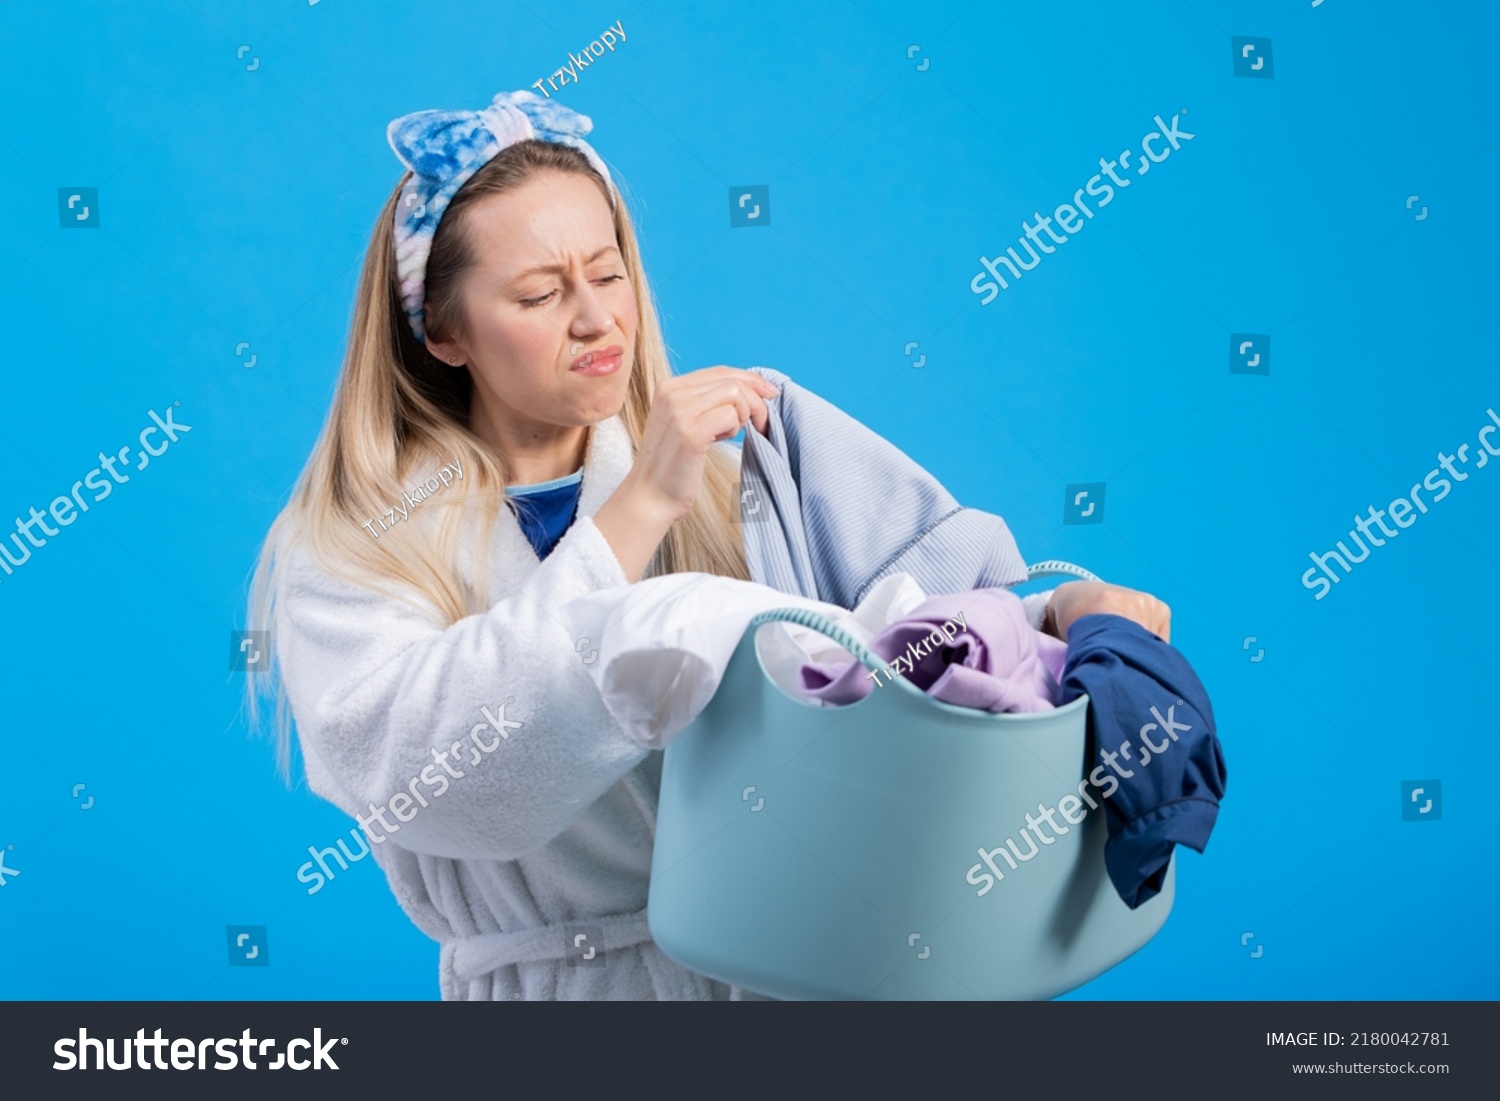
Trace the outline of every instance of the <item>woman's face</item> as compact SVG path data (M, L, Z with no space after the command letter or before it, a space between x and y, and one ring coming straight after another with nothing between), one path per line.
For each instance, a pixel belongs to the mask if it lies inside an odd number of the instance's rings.
M551 427L585 427L614 416L623 407L631 374L638 314L633 289L617 244L610 207L596 184L577 173L545 172L518 189L483 199L468 210L467 223L475 259L461 288L467 329L462 339L428 345L444 361L457 354L475 379L470 424L483 437L489 428L536 438L551 435Z

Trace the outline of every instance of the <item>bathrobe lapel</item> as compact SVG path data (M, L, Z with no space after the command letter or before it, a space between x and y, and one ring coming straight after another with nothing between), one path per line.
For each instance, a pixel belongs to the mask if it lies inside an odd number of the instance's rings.
M634 448L622 418L616 415L592 427L586 452L577 517L593 516L615 491L628 473L634 460ZM497 599L519 588L542 564L511 508L503 507L497 517L492 545L490 580L491 599Z

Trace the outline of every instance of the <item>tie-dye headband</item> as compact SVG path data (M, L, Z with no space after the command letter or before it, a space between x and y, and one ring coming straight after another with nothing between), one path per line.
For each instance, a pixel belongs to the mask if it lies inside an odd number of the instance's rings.
M424 341L425 269L436 228L453 195L479 168L508 146L528 138L570 145L584 153L609 187L612 208L615 202L613 183L603 161L583 138L592 128L591 118L527 90L497 93L490 105L478 111L432 109L414 112L391 121L386 134L395 154L413 173L398 197L394 235L397 269L402 303L417 342Z

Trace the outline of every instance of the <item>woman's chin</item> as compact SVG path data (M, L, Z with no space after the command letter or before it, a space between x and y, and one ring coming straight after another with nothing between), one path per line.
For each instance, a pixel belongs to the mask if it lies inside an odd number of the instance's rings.
M608 377L580 379L582 392L576 405L583 419L590 423L597 423L619 414L624 407L627 398L629 379L625 373L619 372Z

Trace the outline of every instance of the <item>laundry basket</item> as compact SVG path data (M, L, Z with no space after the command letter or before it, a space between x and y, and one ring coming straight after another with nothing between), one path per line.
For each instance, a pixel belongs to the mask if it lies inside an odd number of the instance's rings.
M1046 712L995 714L940 703L898 676L857 703L833 709L789 699L764 673L754 643L759 624L779 618L819 629L873 670L886 664L825 617L789 609L762 614L747 629L710 704L665 750L647 914L653 939L676 962L721 981L781 999L1043 999L1085 983L1140 949L1162 926L1174 900L1175 859L1159 894L1132 912L1118 896L1104 870L1105 806L1067 805L1078 825L1055 813L1064 833L1045 826L1025 835L1026 817L1077 793L1089 769L1085 697ZM1078 566L1050 561L1030 567L1030 578L1062 573L1094 579ZM997 847L1025 856L1038 833L1054 839L1012 869ZM987 849L1002 879L981 858Z

